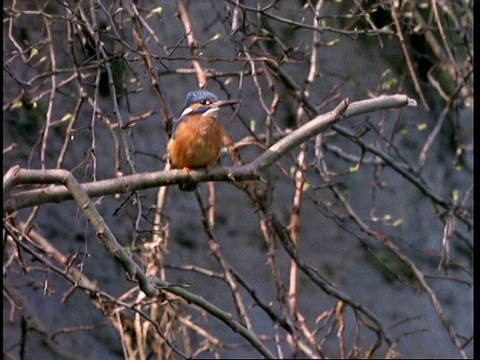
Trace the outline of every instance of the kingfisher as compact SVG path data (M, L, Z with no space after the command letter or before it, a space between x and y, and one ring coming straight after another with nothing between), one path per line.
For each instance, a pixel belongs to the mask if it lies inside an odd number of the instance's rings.
M198 90L187 93L180 115L173 125L172 134L167 146L168 158L173 169L183 169L188 173L193 169L204 169L208 170L217 163L222 149L224 132L223 127L219 120L217 119L217 115L221 107L239 103L239 100L219 100L215 94L204 90ZM189 181L178 185L182 191L192 191L196 188L197 184L193 181Z

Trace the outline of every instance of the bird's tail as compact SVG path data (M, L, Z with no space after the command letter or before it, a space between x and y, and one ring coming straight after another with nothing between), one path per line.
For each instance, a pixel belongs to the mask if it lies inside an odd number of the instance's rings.
M180 190L184 191L188 191L189 192L193 191L197 188L197 184L196 182L188 181L190 182L186 182L179 184L179 186Z

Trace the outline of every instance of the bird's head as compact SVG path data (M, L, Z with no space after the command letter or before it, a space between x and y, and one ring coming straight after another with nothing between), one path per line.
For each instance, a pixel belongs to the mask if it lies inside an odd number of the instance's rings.
M180 117L187 115L194 115L209 116L216 117L218 112L220 108L229 105L234 104L239 102L239 100L218 100L218 97L214 94L210 92L203 90L197 90L188 93L185 99Z

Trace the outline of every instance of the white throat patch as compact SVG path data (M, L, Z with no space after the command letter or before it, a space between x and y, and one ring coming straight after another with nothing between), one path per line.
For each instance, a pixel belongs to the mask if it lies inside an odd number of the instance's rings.
M219 109L218 107L214 107L208 109L204 112L198 115L204 116L208 116L217 117L218 111L219 113ZM193 107L188 107L180 114L180 118L181 116L185 116L191 114L194 110L191 108Z
M217 117L218 111L219 113L219 109L218 107L214 107L209 109L202 114L202 116L206 116Z

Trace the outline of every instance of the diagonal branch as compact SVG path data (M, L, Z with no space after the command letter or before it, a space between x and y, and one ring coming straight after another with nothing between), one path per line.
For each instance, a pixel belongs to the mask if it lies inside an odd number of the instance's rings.
M342 101L334 110L314 118L273 145L249 164L237 167L227 167L217 168L207 172L203 171L191 171L189 175L180 170L161 171L135 174L113 179L103 180L82 184L81 188L92 198L119 193L123 193L157 187L178 184L186 180L190 175L196 182L219 181L239 181L259 179L261 172L272 165L295 147L322 132L342 119L346 119L358 115L374 111L414 105L415 101L404 95L391 95L355 102L349 105L347 100ZM11 212L36 205L47 203L57 203L73 199L73 196L65 186L51 186L33 190L28 190L13 194L9 192L16 186L22 184L51 184L48 173L55 170L33 170L21 169L17 166L10 169L4 176L4 212Z
M17 168L12 169L7 172L10 182L7 187L15 184L22 180L32 181L36 179L36 183L51 183L63 184L71 193L78 205L92 225L100 241L110 253L121 265L131 278L137 281L140 289L149 297L157 297L161 290L167 291L173 294L180 296L188 302L197 305L222 321L247 340L266 358L273 358L273 356L269 351L253 333L234 319L231 314L224 311L197 295L189 292L182 288L173 286L166 282L156 277L149 278L136 262L131 258L119 243L101 215L98 211L87 193L70 172L63 170L51 170L47 171L29 170L25 170ZM42 172L42 177L32 177L31 172Z
M297 249L293 243L287 231L276 215L273 213L269 215L269 221L273 227L278 238L289 255L297 264L304 274L308 277L327 294L331 295L349 305L367 317L375 326L376 331L384 337L390 347L395 345L395 341L390 336L380 320L368 309L360 303L354 301L340 289L326 279L314 268L303 262L297 255Z

